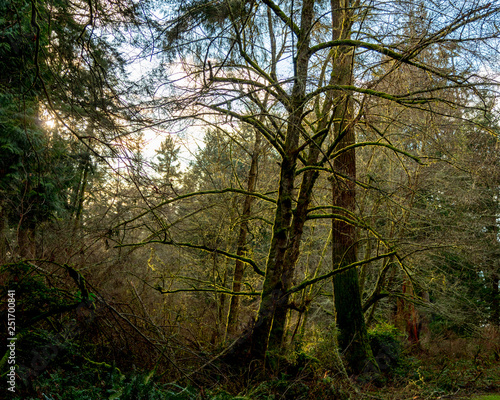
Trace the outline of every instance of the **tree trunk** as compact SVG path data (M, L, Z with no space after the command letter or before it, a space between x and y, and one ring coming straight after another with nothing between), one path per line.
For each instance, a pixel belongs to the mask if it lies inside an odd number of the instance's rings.
M35 258L36 253L35 238L35 227L29 226L23 225L25 224L20 224L18 231L18 238L19 256L23 259L31 259Z
M244 256L247 250L246 246L246 242L248 230L248 222L251 212L251 205L253 200L253 196L247 195L244 201L240 227L237 245L237 255ZM248 178L247 186L247 190L250 194L256 190L256 183L258 160L260 150L261 136L260 132L255 132L255 141ZM226 337L231 337L235 335L237 330L237 323L239 315L240 303L240 296L234 295L231 297L227 321ZM232 291L236 293L240 292L245 269L245 265L241 260L236 260L233 278Z
M270 332L274 321L275 327L284 326L288 301L288 297L286 293L290 286L293 267L289 259L285 257L291 228L293 187L296 163L294 158L285 157L282 162L280 186L278 194L278 201L273 229L273 235L266 268L266 272L258 315L252 335L252 358L259 359L264 359L267 350ZM279 310L276 316L275 314L277 309Z
M73 206L74 210L73 231L73 237L75 238L77 234L80 227L81 219L83 213L83 209L85 197L86 188L88 183L88 176L90 168L90 156L87 152L84 156L84 159L81 163L80 167L81 169L80 173L80 177L77 188Z
M339 329L339 345L345 356L348 370L352 373L357 374L365 372L378 372L378 368L370 347L362 308L358 272L356 268L352 268L342 273L334 275L333 280L337 328ZM339 154L334 160L334 176L332 180L333 206L343 208L347 217L356 209L355 181L356 177L356 157L354 148ZM341 268L357 261L356 231L353 225L337 219L332 219L332 256L333 268ZM353 122L354 114L353 103L348 93L338 91L337 104L334 112L335 120L334 126L338 151L355 144L355 134ZM332 0L332 13L333 33L336 39L349 39L352 22L352 17L348 0ZM352 81L352 65L353 59L352 50L347 47L338 47L334 62L334 72L331 79L336 83L342 85L350 85Z
M264 360L268 348L269 338L274 324L274 328L272 344L275 346L282 341L288 307L288 290L291 286L296 260L289 256L293 229L301 229L299 219L305 220L305 216L300 216L296 225L292 228L292 221L297 215L293 216L293 207L294 183L297 164L299 140L302 132L301 124L304 117L304 102L308 72L310 35L314 13L314 0L305 0L302 5L300 28L296 46L297 51L294 61L295 78L290 99L290 109L287 124L287 130L282 159L277 203L270 250L266 267L266 272L257 319L252 333L251 344L251 358Z
M296 209L293 216L289 245L284 259L291 265L286 276L286 281L290 283L293 277L293 273L300 254L300 246L305 224L307 220L308 209L311 201L314 186L319 174L317 171L308 171L304 173L300 188ZM282 307L277 310L275 314L275 322L273 323L270 340L274 348L279 348L282 346L285 334L286 321L288 312L288 307ZM320 153L320 145L310 147L307 165L314 165ZM286 305L288 305L288 296L286 296ZM288 284L287 289L292 285Z
M7 214L5 211L5 207L3 205L1 201L0 203L0 265L4 264L6 262L7 252L7 242L5 234Z
M358 272L355 267L333 276L334 299L336 314L336 324L340 332L338 342L347 362L347 367L350 372L356 374L367 372L378 372L378 368L370 347L362 309ZM354 150L345 152L335 160L336 171L348 176L351 180L342 180L338 179L333 181L333 205L353 212L355 208L355 190L354 186L355 170ZM335 268L341 268L357 261L356 248L356 238L355 227L343 221L333 219L332 225L333 236L332 259ZM340 144L342 148L354 142L354 133L352 128L348 128L351 132L347 132Z
M418 322L418 316L417 311L413 303L401 297L397 302L396 321L396 325L401 331L405 332L410 343L417 345L419 341ZM414 298L415 296L412 283L407 276L406 276L403 282L402 289L402 294L410 298Z
M491 278L492 292L492 309L491 320L492 324L496 326L500 326L500 292L499 288L500 280L500 275L497 273L493 273Z

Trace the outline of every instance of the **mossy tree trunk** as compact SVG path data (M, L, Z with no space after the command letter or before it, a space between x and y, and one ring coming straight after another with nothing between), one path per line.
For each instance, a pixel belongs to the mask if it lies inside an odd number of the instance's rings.
M302 122L304 118L304 103L308 73L310 36L314 14L314 0L305 0L302 5L300 20L300 28L297 33L296 56L294 60L294 81L290 99L286 134L280 171L280 180L270 249L266 266L266 272L262 292L260 306L251 339L251 357L257 359L264 359L267 351L270 335L273 350L280 346L282 341L285 327L289 296L288 291L291 288L295 265L298 257L298 252L294 250L294 244L297 240L292 233L302 230L307 216L307 209L299 211L299 203L294 214L294 183L296 175L299 141L302 134ZM311 191L301 187L301 193L307 194L308 199L305 205L309 204Z
M358 273L357 268L352 268L333 276L334 296L336 315L336 325L340 332L338 340L341 351L344 353L348 370L354 374L377 371L378 368L370 347L362 307ZM335 160L335 168L337 172L349 177L349 179L338 178L333 180L333 205L344 209L348 212L353 212L355 208L355 159L354 150L345 152ZM334 268L342 268L357 261L356 241L356 234L354 226L341 220L334 219L332 223L332 259ZM354 143L354 133L352 129L348 128L352 132L347 132L339 144L342 148Z
M365 372L377 372L378 368L370 347L362 307L358 272L356 268L352 268L333 276L334 296L337 327L340 331L338 341L347 362L347 368L351 373L358 374ZM352 97L346 92L338 92L335 111L336 155L334 159L334 175L332 181L332 187L334 212L340 208L347 217L356 210L356 156L354 148L342 152L342 150L356 143L354 125L354 114ZM332 256L333 268L342 268L357 261L357 243L355 226L339 219L332 219ZM351 2L346 0L332 0L333 22L332 30L337 39L350 39L352 20ZM331 77L336 85L352 85L352 77L353 54L351 48L340 46L335 57L335 75Z

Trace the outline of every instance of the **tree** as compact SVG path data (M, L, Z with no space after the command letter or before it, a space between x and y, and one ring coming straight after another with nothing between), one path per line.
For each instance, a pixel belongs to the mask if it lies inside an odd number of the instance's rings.
M430 23L422 30L408 33L405 27L384 16L382 9L401 15L405 12L400 2L381 3L305 1L276 3L270 0L248 2L226 1L215 2L191 1L169 10L170 19L165 34L165 63L159 67L165 69L176 59L184 69L185 79L169 82L172 97L160 100L162 105L169 101L170 120L182 122L189 119L204 124L227 126L230 136L232 120L257 130L279 156L279 180L274 197L245 190L240 192L275 204L272 230L264 268L251 258L209 246L203 248L249 264L263 278L259 310L250 335L242 339L240 348L247 349L251 359L264 359L268 350L277 350L283 345L291 295L316 282L334 277L337 319L341 332L341 347L348 350L347 357L352 372L359 373L371 358L365 332L356 270L358 266L396 255L396 248L363 219L356 204L355 190L373 186L356 178L355 149L370 147L395 153L405 162L419 162L411 153L416 148L398 148L365 114L366 106L376 99L414 111L435 115L441 112L440 104L466 109L478 94L474 87L491 82L476 66L467 63L466 51L494 53L483 44L495 35L496 27L488 21L500 11L494 4L483 2L463 2L462 7L449 6L448 15L419 3L428 14ZM305 227L310 219L332 219L334 243L332 271L315 278L295 284ZM379 88L381 82L388 82L404 68L410 68L440 83L402 91L395 87ZM446 45L462 46L454 55L455 68L434 63L424 53ZM356 231L367 231L380 250L374 257L358 259ZM317 203L316 190L320 176L331 176L335 198L333 204ZM369 128L377 139L356 141L356 136L364 127ZM449 98L448 92L461 89L469 98ZM391 65L383 76L376 76L376 67L386 64ZM189 197L207 195L201 191L190 193ZM234 188L221 186L220 191L232 192ZM170 201L184 200L184 195ZM450 119L464 117L451 114ZM163 240L168 245L176 241Z
M256 132L254 146L251 155L251 159L246 188L248 194L244 197L243 206L240 218L241 219L237 243L237 256L244 256L248 253L247 246L247 236L249 232L249 220L251 216L251 208L254 198L250 195L256 190L258 163L261 150L261 136L259 132ZM233 295L230 300L227 322L227 335L232 336L236 333L237 323L240 310L240 297L237 295ZM241 292L243 278L245 269L245 263L237 259L235 262L235 266L233 275L232 292L237 293Z
M158 161L155 167L156 172L161 176L161 185L158 189L163 193L166 191L172 191L175 181L179 176L179 165L178 158L180 150L180 147L176 145L171 136L167 136L161 144L159 149L156 150Z
M362 307L358 273L357 268L348 268L347 270L333 276L333 281L336 317L337 326L340 331L339 338L339 346L345 353L348 366L356 373L367 370L377 371L378 367L369 345ZM340 153L333 161L334 174L332 178L332 214L337 210L343 210L346 220L356 212L356 156L354 147L356 143L354 121L354 109L353 98L342 92L338 92L334 112L334 130L337 144L335 150ZM356 229L352 222L348 222L344 219L332 218L332 261L335 269L341 269L358 261ZM332 9L336 11L332 20L332 41L339 40L350 40L354 15L352 9L353 3L339 1L332 3ZM330 85L335 86L350 86L353 82L353 54L352 49L346 46L339 46L333 61L335 71L332 75Z

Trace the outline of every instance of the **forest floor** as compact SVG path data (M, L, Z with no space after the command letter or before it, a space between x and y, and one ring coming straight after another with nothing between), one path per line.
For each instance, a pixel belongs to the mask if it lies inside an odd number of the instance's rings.
M399 375L397 373L391 377L387 385L379 388L366 388L362 392L381 400L435 400L447 399L500 400L500 361L496 360L494 356L488 357L484 355L476 357L445 358L426 355L416 357L414 362L417 368L409 373Z
M361 383L356 380L356 391L339 389L339 383L325 375L317 374L300 377L269 374L265 381L257 382L241 390L232 390L228 387L215 385L207 385L203 387L176 385L161 383L155 376L137 371L133 374L97 373L99 379L95 381L95 371L76 370L72 371L47 371L32 383L31 391L15 399L72 400L109 399L132 400L288 400L352 400L356 399L369 400L500 400L500 363L493 358L481 361L462 358L449 359L447 363L443 363L441 359L434 359L427 356L422 357L408 358L406 362L415 369L402 368L386 375L385 379L376 383Z
M265 382L256 383L252 386L238 392L215 386L204 388L160 383L153 375L140 373L110 376L101 372L96 375L90 371L78 370L71 371L54 370L45 372L37 379L31 382L31 389L24 388L20 397L14 396L14 400L92 400L96 399L145 400L308 400L440 400L448 399L459 400L500 400L500 367L498 363L482 373L482 377L471 380L467 377L475 377L475 371L462 370L451 373L443 372L440 377L420 368L417 372L421 380L399 378L378 386L367 384L358 386L356 392L339 391L336 383L323 378L299 381L291 377L285 379L274 377Z
M497 337L484 340L446 335L438 337L416 349L407 347L382 369L382 375L375 381L353 377L347 387L326 364L329 354L323 354L324 359L318 359L319 355L303 355L302 364L292 365L295 369L284 372L283 368L273 371L271 367L260 378L238 382L228 376L213 375L207 370L202 371L192 380L175 384L164 379L155 371L140 369L125 371L122 364L117 367L101 363L86 364L78 355L70 353L53 363L25 386L20 383L13 400L92 400L96 399L121 400L343 400L442 400L446 399L467 400L500 400L500 357Z

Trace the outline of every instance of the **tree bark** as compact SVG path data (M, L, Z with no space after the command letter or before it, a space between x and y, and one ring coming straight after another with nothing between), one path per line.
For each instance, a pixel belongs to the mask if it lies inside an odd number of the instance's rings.
M397 302L396 319L396 325L401 331L405 332L408 337L409 342L416 346L419 342L418 321L418 314L414 304L404 298L400 298ZM402 294L410 298L414 298L415 294L410 280L407 275L403 281L402 290Z
M296 259L288 257L291 244L292 231L294 183L297 164L299 140L302 132L302 121L304 117L304 102L308 72L310 35L314 13L314 0L305 0L302 5L300 27L296 47L297 51L294 60L294 81L290 101L289 115L287 121L287 129L281 165L279 189L270 249L266 268L266 272L258 315L253 329L251 341L251 358L264 360L268 348L269 338L274 324L273 341L273 348L282 342L288 307L288 296L287 291L291 287Z
M362 308L358 272L356 268L352 268L333 276L334 298L337 327L340 331L338 341L347 361L347 368L351 373L358 374L365 372L378 372L378 368L370 347ZM333 161L334 175L332 182L333 206L343 208L347 216L356 210L356 156L354 148L339 154ZM357 261L356 231L353 225L337 219L332 219L332 256L333 268L341 268ZM344 92L338 92L337 105L334 113L335 121L334 126L337 144L336 148L337 152L356 143L353 120L354 116L353 103L349 94ZM336 39L349 39L352 22L352 13L349 2L345 0L332 0L332 13L333 33ZM334 73L331 78L339 85L350 85L352 81L352 69L353 55L350 48L338 47L338 53L334 59Z
M334 299L336 314L336 323L339 330L339 345L346 358L348 370L355 374L377 371L378 369L370 347L362 309L358 272L355 267L333 276ZM355 171L355 159L354 150L345 152L335 160L334 165L336 171L348 176L349 180L333 179L333 205L351 212L355 210L355 189L354 185ZM332 254L332 260L335 268L341 268L357 261L356 246L356 236L355 227L343 221L333 219L332 224L333 237ZM351 132L346 133L343 140L339 143L342 148L354 143L354 133L352 128L348 128Z
M286 293L290 286L291 276L293 272L293 266L285 256L288 245L288 240L291 227L293 186L295 174L295 157L284 157L282 163L280 185L271 245L266 268L266 272L257 319L252 334L252 358L259 359L264 359L267 351L270 332L274 321L276 325L284 326L283 318L286 314L288 299ZM275 321L275 310L279 310L277 314Z
M500 292L499 288L500 280L500 275L497 273L493 273L491 278L492 292L492 310L491 321L496 327L500 326Z
M251 207L253 200L253 196L247 195L244 200L238 239L237 244L237 256L244 256L247 250L246 244L248 229L248 222L251 212ZM258 161L260 150L261 136L259 132L255 132L255 141L251 161L247 185L247 191L252 194L256 188L256 182ZM240 306L240 296L235 295L231 297L227 319L226 338L236 335ZM236 260L233 277L232 291L236 293L240 292L245 269L245 265L241 260Z
M5 211L5 208L3 204L3 201L0 201L0 265L5 263L6 262L7 254L7 242L5 234L7 214Z
M22 259L31 259L35 258L36 253L35 236L35 226L27 226L21 223L18 229L18 233L17 235L18 239L19 255Z

